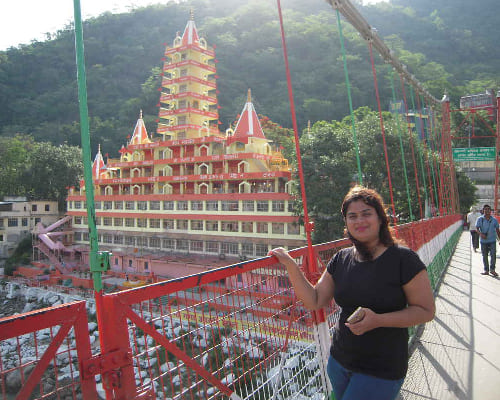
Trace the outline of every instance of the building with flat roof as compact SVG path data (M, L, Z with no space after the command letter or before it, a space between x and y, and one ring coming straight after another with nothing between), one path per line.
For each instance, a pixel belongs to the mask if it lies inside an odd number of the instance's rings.
M58 220L60 215L58 209L58 205L57 201L48 201L44 200L32 201L28 201L26 197L12 196L6 196L0 203L0 263L10 256L21 240L30 235L38 223L49 225Z

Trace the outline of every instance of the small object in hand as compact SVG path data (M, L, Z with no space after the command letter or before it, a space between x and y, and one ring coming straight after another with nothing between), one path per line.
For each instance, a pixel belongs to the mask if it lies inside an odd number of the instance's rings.
M364 318L365 314L365 312L363 308L361 307L359 307L348 317L347 322L351 324L352 324L356 323L360 321Z

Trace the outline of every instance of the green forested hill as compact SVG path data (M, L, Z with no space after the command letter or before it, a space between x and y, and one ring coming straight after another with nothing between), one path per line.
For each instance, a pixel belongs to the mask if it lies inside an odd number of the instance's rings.
M248 87L252 88L253 98L258 112L285 126L291 125L276 5L274 1L258 0L194 0L137 9L129 13L114 15L109 13L84 22L84 31L91 137L94 152L99 142L104 152L114 156L132 131L140 109L144 110L145 119L150 132L156 129L159 76L165 43L171 43L177 31L182 31L189 17L189 9L193 7L199 33L216 46L220 110L220 119L224 128L234 121L244 104ZM358 7L367 20L436 97L440 98L447 88L454 102L464 93L482 91L487 87L498 88L500 80L500 56L496 48L498 28L494 17L497 13L497 0L393 0L392 4ZM80 145L73 30L69 27L53 34L51 40L29 44L0 53L0 136L11 136L17 133L30 134L38 141L47 141L57 144ZM299 126L302 130L308 121L341 119L348 113L348 107L335 13L324 0L282 0ZM352 28L344 24L354 108L364 105L375 107L373 84L366 44ZM391 95L388 68L377 58L380 89L386 107Z

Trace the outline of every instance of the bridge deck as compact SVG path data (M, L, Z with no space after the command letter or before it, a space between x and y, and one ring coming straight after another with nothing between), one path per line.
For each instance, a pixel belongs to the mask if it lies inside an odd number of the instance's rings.
M412 354L407 378L401 392L401 399L408 400L426 399L447 400L455 399L466 400L500 400L500 280L491 276L484 276L479 273L483 271L481 253L474 253L470 245L470 232L464 232L459 241L439 289L436 299L437 310L435 319L427 325L416 343ZM496 270L500 271L500 262Z

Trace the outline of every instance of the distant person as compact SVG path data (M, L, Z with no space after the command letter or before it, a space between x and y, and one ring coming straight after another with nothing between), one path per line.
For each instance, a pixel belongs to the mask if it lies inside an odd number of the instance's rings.
M484 205L483 210L483 215L478 218L476 222L476 228L479 233L484 270L481 274L486 275L490 274L495 277L499 276L495 270L496 262L496 241L500 236L499 223L491 214L491 207L488 205ZM490 256L490 262L488 262L488 253Z
M276 248L268 252L285 265L290 280L298 297L306 307L313 310L325 307L334 299L341 308L340 318L334 332L327 371L332 384L336 400L392 400L397 398L408 369L408 327L427 322L434 317L435 307L433 294L425 266L416 253L396 243L389 228L389 222L381 197L376 191L355 185L347 194L343 201L341 212L344 218L346 235L351 239L353 246L338 251L329 262L325 271L315 286L307 280L292 257L282 248ZM360 319L348 323L348 319L359 307Z
M467 215L466 221L469 227L471 238L472 246L475 253L479 247L479 234L477 230L476 225L477 220L481 215L478 208L476 207L472 207L471 206L470 211Z

